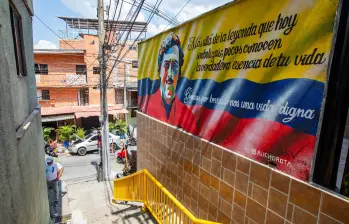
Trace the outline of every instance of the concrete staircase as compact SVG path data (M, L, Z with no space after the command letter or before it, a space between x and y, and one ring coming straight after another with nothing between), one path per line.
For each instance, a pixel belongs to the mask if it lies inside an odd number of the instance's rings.
M60 217L57 217L52 223L86 224L126 224L124 223L135 224L144 223L151 224L157 222L147 213L142 213L141 209L142 207L141 203L125 203L115 204L111 203L113 196L113 182L105 182L89 181L87 182L68 184L67 187L67 193L62 195L59 210Z

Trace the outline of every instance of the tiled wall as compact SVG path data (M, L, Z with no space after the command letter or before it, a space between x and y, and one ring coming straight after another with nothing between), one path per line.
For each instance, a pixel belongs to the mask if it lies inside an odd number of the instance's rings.
M245 158L207 142L147 116L139 112L137 116L138 138L138 169L146 168L174 195L195 215L203 219L225 223L247 223L266 223L270 224L283 223L330 224L349 223L349 202L282 174L268 167Z

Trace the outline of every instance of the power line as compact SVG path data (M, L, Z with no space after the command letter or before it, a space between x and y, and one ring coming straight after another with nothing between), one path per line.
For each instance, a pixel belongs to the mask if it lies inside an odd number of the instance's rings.
M147 21L147 25L146 26L145 25L143 29L138 36L133 42L130 49L130 46L129 48L124 54L120 60L121 61L123 60L126 55L127 55L130 50L134 45L139 38L141 34L150 22L155 14L154 12L156 11L162 2L164 0L160 0L159 4L156 7L157 2L159 1L157 0L156 4L155 5L156 9L154 9L154 11L149 17ZM119 56L121 53L120 51L120 53Z
M157 4L159 0L157 0L156 5L155 3L154 9L148 19L147 24L143 29L138 36L134 41L131 46L131 47L134 46L135 43L138 39L144 30L150 22L152 19L155 13L154 13L159 7L163 0L160 0L159 4L157 6ZM116 58L114 63L107 77L107 81L108 80L111 74L111 73L118 62L123 60L123 58L127 55L130 50L130 47L124 54L120 60L119 59L120 54L121 56L122 51L120 51L117 58Z
M176 15L175 18L177 18L177 17L187 5L191 0L188 0L185 4ZM167 30L166 29L170 24L169 22L166 27L165 27L163 31Z
M117 0L117 3L115 7L113 18L112 22L109 24L111 24L109 28L109 32L108 39L106 42L108 44L110 39L111 29L112 31L111 27L112 27L114 22L117 9L117 8L119 4L119 0ZM109 20L110 6L109 4L108 15L108 20L107 18L108 23L106 31L108 31ZM110 4L111 4L111 0L110 0ZM104 40L105 42L105 37Z
M121 53L124 48L127 41L128 37L131 32L133 26L135 22L142 7L144 0L137 6L137 8L135 12L131 17L130 19L132 22L132 23L128 31L124 42L121 46L122 46L117 57L119 57ZM122 37L125 32L124 30L123 32L117 40L113 49L111 52L115 51L115 49L119 44L120 41ZM135 4L133 4L127 16L127 18L131 15L132 9L133 8ZM112 70L109 72L111 73L113 69L115 67L112 67ZM141 33L142 33L144 29L147 26L145 26L142 31ZM136 1L133 2L136 3ZM107 79L108 81L108 78Z
M62 38L46 24L35 14L33 15L47 28L60 39L70 46L71 48L77 52L79 51L73 47L70 43L66 41ZM78 80L78 79L82 77L82 75L86 75L89 68L94 65L95 61L100 58L99 57L98 55L97 57L95 57L94 61L90 64L82 74L79 74L75 80L72 80L71 84L72 83L73 83ZM68 86L62 87L60 88L65 88L70 86L68 85Z
M132 16L131 14L133 9L136 5L135 6L136 1L135 0L129 11L125 19L126 22L131 15L130 21L132 21L132 20L134 16L137 12L137 11L140 7L140 6L139 4L134 14ZM115 37L116 43L112 51L114 51L117 46L122 38L124 34L127 31L124 29L121 34L117 37L117 36ZM125 25L127 28L128 24L124 24L119 28L121 29L125 28ZM130 30L131 30L134 23L133 21L131 28L130 26ZM137 15L135 18L135 21L138 15L137 13ZM126 40L128 39L126 38L125 38ZM129 34L129 31L128 32Z
M162 11L158 9L155 13L157 15L161 18L165 20L175 26L180 24L175 18L171 18L169 15ZM145 0L142 9L148 12L152 12L152 9L155 7L149 3L148 4ZM125 3L129 4L133 4L129 2L125 0Z
M66 43L68 45L74 50L77 52L78 52L78 50L74 48L71 44L62 38L54 31L46 24L35 14L33 15L47 28L60 39Z

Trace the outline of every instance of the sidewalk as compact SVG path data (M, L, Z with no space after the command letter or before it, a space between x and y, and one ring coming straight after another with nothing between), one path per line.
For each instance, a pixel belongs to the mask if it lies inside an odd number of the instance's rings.
M101 224L132 223L157 223L146 213L142 213L141 210L142 204L138 203L120 204L114 205L116 204L111 203L113 195L112 193L113 189L112 186L114 182L101 182L93 181L82 184L68 185L68 193L69 207L72 212L72 217L71 224L86 224L84 223L93 224Z
M151 224L157 222L147 213L141 213L142 203L134 203L128 202L128 204L123 203L119 204L112 204L113 194L113 181L99 182L96 180L91 179L74 182L68 181L66 184L67 193L63 192L60 193L60 199L58 207L58 213L59 217L53 219L51 223L85 224L132 224L147 223ZM122 172L124 165L116 163L116 156L111 156L111 166L113 173L117 173ZM54 192L50 191L50 197L52 198Z
M59 186L60 191L59 196L59 202L57 208L58 217L55 217L51 219L51 223L64 223L68 220L71 219L71 213L69 207L68 197L66 183L65 185L64 181L60 181ZM49 198L52 202L54 200L53 196L53 192L51 189L48 193Z

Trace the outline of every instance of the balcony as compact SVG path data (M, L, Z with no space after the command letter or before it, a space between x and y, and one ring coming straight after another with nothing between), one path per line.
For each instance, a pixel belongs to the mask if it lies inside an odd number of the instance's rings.
M36 83L37 87L67 87L82 86L86 85L87 81L86 75L72 74L50 74L46 75L36 75Z
M138 108L138 99L130 99L132 100L128 100L128 105L127 103L128 108Z

